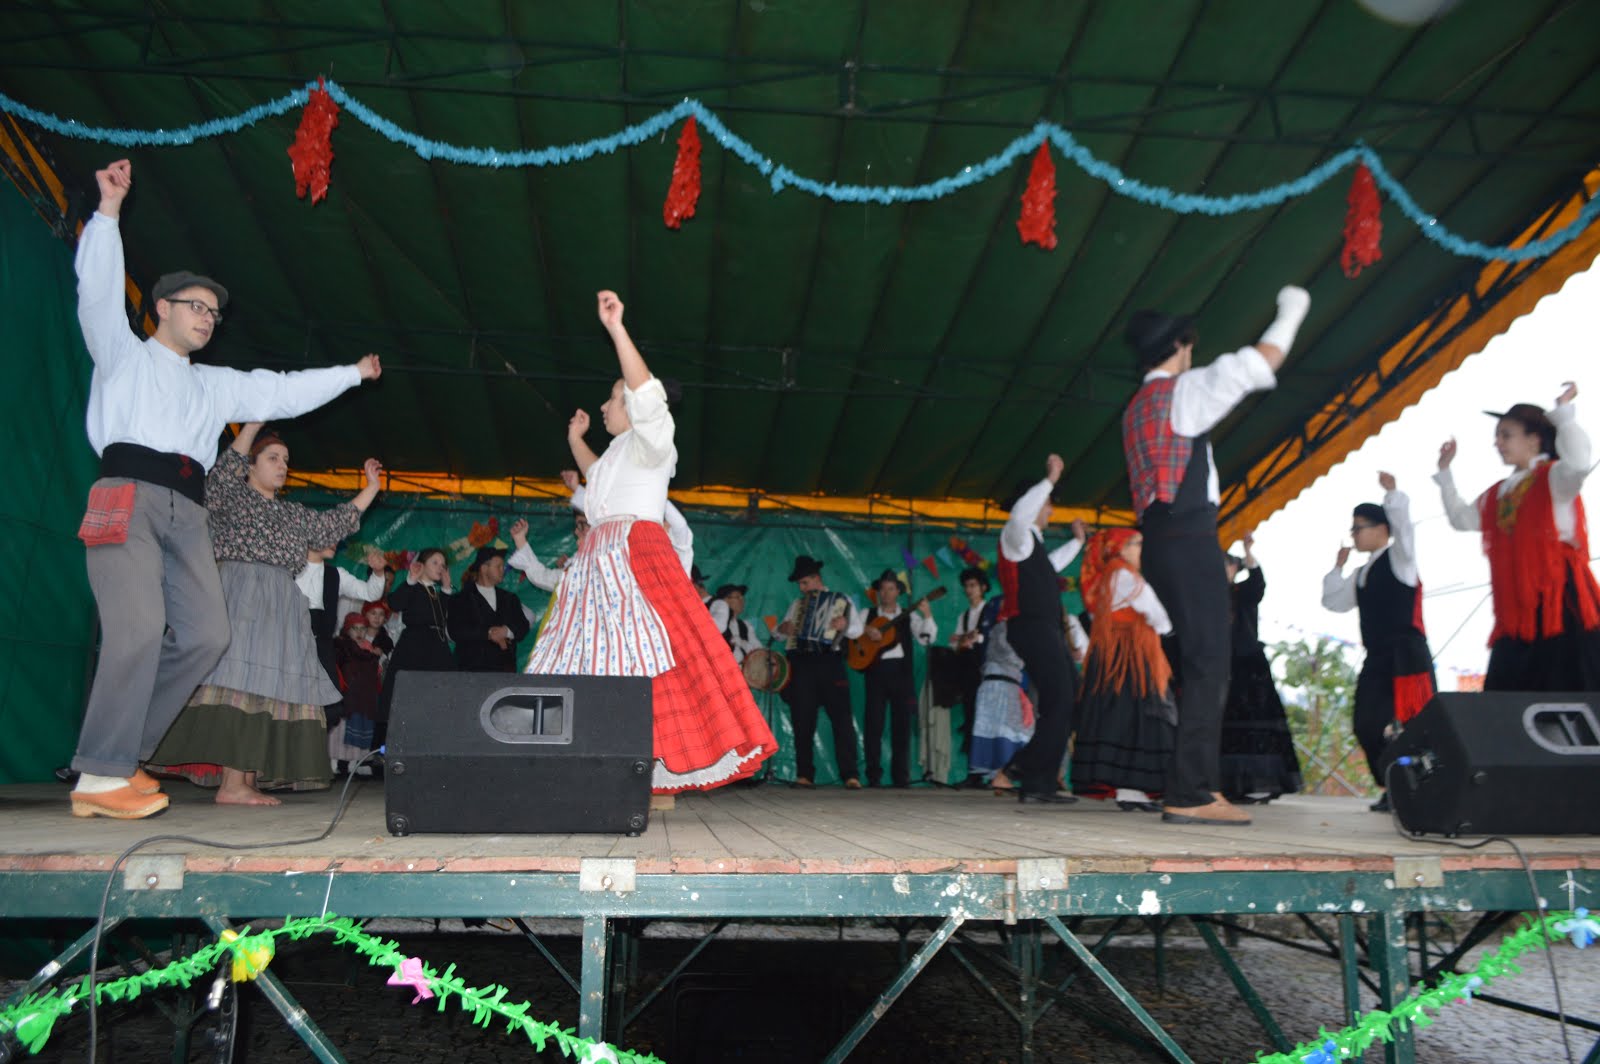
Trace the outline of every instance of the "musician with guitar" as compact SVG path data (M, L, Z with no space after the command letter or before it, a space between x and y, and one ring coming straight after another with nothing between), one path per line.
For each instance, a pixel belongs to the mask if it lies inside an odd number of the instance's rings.
M790 708L794 734L797 787L813 788L815 776L814 744L819 706L827 712L833 733L838 772L847 789L860 789L856 746L857 740L843 653L843 639L861 636L865 617L844 594L827 590L820 573L824 563L803 554L797 557L788 580L797 584L801 595L792 602L774 632L785 639L785 648L790 666L790 678L780 694Z
M892 570L886 569L875 582L876 605L867 611L861 638L851 641L851 664L865 673L865 767L868 787L882 786L881 750L886 710L891 732L890 776L894 787L903 788L910 786L910 741L917 705L911 648L913 643L928 647L938 635L929 602L945 593L943 587L920 599L908 609L901 608L898 598L909 591Z

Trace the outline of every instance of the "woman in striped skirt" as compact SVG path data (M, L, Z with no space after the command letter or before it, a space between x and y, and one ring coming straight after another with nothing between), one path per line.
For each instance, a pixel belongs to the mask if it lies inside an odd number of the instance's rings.
M775 749L775 742L729 649L697 595L664 528L668 483L675 470L674 424L665 387L649 370L622 323L623 305L614 292L598 292L598 314L615 345L622 374L601 410L605 427L613 439L598 457L583 440L591 419L579 409L568 424L568 443L588 483L583 504L591 529L567 567L550 616L526 669L529 674L651 676L655 767L652 784L658 793L711 788L750 776Z

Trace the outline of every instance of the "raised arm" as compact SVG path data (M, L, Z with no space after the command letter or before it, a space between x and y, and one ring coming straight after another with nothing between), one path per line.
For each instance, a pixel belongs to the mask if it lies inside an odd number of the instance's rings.
M1588 435L1576 422L1576 412L1572 402L1578 391L1576 383L1567 382L1563 392L1549 416L1556 429L1556 448L1560 458L1552 467L1550 474L1550 484L1553 497L1558 502L1564 503L1577 499L1592 464L1592 448Z
M1064 462L1059 455L1052 454L1047 457L1045 478L1033 486L1014 504L1000 535L1001 554L1013 562L1020 562L1031 555L1034 543L1033 530L1040 512L1049 501L1052 490L1064 471Z
M1449 522L1453 528L1463 531L1477 531L1482 527L1479 512L1476 506L1465 502L1458 493L1450 468L1457 451L1457 442L1452 438L1444 443L1440 448L1437 471L1433 478L1440 488L1442 502Z
M1354 572L1347 578L1342 570L1348 559L1351 548L1342 545L1338 550L1335 566L1324 577L1321 601L1324 608L1334 612L1349 612L1357 607L1356 581Z
M355 496L352 503L358 511L364 514L380 492L383 467L377 458L368 458L364 464L363 469L366 479L366 484L362 491Z
M614 291L603 290L597 293L598 316L611 338L615 347L623 380L629 389L636 390L652 377L642 356L632 341L623 323L624 305Z
M126 159L117 161L95 174L100 196L97 212L87 222L80 237L74 260L78 280L78 317L89 353L96 365L107 365L141 345L143 340L132 331L124 310L126 283L124 254L119 227L120 210L132 184L131 163Z
M568 422L567 439L569 447L579 471L586 475L598 457L587 444L584 437L590 427L590 415L585 411L579 408Z

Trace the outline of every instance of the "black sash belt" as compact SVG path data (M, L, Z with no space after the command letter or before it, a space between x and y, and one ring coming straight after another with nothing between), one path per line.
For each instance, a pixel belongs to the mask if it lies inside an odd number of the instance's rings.
M198 505L204 506L205 469L200 462L184 455L159 452L141 445L129 443L116 443L106 446L101 457L101 476L123 478L146 482L177 491Z

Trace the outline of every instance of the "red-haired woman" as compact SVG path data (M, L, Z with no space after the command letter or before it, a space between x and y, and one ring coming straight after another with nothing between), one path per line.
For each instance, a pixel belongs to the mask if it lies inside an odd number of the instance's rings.
M1080 584L1092 621L1077 734L1071 768L1072 787L1077 793L1100 798L1115 797L1121 810L1157 812L1175 736L1176 712L1170 689L1172 671L1161 645L1161 636L1172 632L1171 622L1159 599L1139 571L1144 536L1135 528L1097 532L1086 547Z

